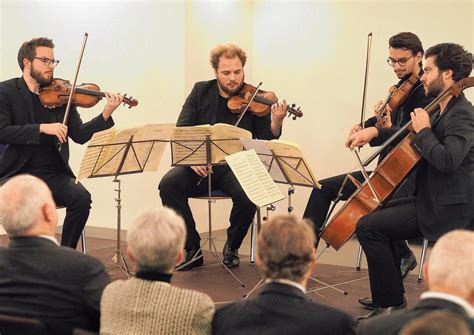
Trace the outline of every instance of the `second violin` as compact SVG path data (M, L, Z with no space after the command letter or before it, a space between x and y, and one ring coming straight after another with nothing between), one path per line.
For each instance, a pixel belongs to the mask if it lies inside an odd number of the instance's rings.
M231 110L235 113L240 113L250 103L249 109L256 115L262 117L270 113L270 107L274 104L278 102L278 98L276 97L275 93L261 90L259 89L252 102L250 102L251 98L255 94L256 88L249 84L244 84L240 92L236 95L230 97L227 104L230 110ZM303 117L303 113L298 106L296 110L296 105L292 104L291 106L288 106L287 111L292 115L294 120L299 117Z

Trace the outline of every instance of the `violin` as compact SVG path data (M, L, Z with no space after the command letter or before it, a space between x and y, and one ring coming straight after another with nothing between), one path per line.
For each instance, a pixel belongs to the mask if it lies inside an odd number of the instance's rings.
M259 89L251 103L250 101L255 92L256 88L249 84L244 83L244 84L241 90L237 95L231 96L228 100L227 105L230 110L235 113L241 113L247 106L250 103L249 109L256 115L260 117L266 116L271 112L270 107L274 104L278 102L278 98L276 97L275 93L261 90ZM296 110L296 105L294 104L287 107L287 112L292 115L293 120L304 115L299 106Z
M406 101L411 93L418 79L419 79L418 74L412 73L409 78L402 83L399 87L393 86L389 89L389 93L385 102L381 107L378 112L376 127L383 127L387 117L385 107L388 105L392 110L396 109Z
M69 81L58 78L56 78L47 86L39 89L39 97L42 104L48 108L55 108L67 104L72 87ZM74 93L71 102L80 107L89 108L97 104L100 99L105 96L105 93L100 91L100 89L98 85L91 83L85 83L75 87ZM133 97L127 98L125 93L123 99L123 103L128 105L130 108L138 105L138 100L131 98Z

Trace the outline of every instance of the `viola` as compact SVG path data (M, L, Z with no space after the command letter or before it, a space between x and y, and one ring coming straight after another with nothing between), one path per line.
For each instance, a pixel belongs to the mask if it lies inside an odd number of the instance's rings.
M40 89L39 96L41 103L48 108L53 108L61 106L68 103L69 95L71 94L72 86L69 81L58 78L55 78L49 85ZM105 93L100 91L100 89L98 85L91 83L87 83L76 86L72 98L72 103L80 107L89 108L97 104L100 99L105 96ZM138 105L138 101L132 97L128 98L125 93L123 100L123 103L129 106L130 108Z
M381 150L395 139L408 130L408 133L383 160L374 170L370 178L370 185L367 181L363 182L335 215L331 218L322 231L321 237L328 245L332 246L335 250L339 250L354 234L356 225L360 218L373 212L383 206L407 177L421 159L421 155L411 144L415 136L412 127L412 123L410 120L385 142L379 150ZM433 112L439 103L446 101L453 96L458 97L464 89L474 86L474 77L468 77L457 82L445 90L424 109L429 113Z
M276 97L275 93L261 90L259 89L251 103L250 101L255 92L256 88L249 84L244 84L240 92L236 95L229 97L227 104L229 109L235 113L241 113L247 106L250 103L249 109L256 115L260 117L266 116L271 112L270 107L274 104L278 102L278 98ZM296 110L296 105L294 104L287 107L287 112L293 116L293 120L304 115L299 106Z
M412 73L409 78L402 83L399 87L393 86L389 89L389 93L387 98L385 102L379 110L379 113L377 117L377 127L382 127L385 122L386 118L386 111L385 107L388 105L392 110L396 109L406 101L413 90L416 83L419 78L417 73Z

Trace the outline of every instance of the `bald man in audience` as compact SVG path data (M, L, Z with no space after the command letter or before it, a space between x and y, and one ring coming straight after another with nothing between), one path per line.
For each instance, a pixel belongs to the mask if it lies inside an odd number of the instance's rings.
M264 335L292 334L345 335L355 334L355 322L349 315L334 308L313 302L305 295L306 285L314 269L316 261L315 250L315 236L314 229L308 221L301 222L293 215L277 215L264 225L259 235L258 244L257 264L265 279L265 284L259 294L254 298L232 303L217 310L213 320L212 329L212 334L239 335L249 335L253 334Z
M100 316L100 300L103 290L110 280L101 263L96 259L66 247L61 247L55 237L55 233L58 220L55 204L51 192L46 184L38 178L30 175L18 175L6 182L0 189L0 222L12 240L8 247L0 247L0 314L33 318L41 321L47 329L49 334L71 334L74 327L98 332Z
M474 283L473 279L474 261L474 232L465 230L455 230L442 236L434 246L432 250L428 261L424 268L424 275L427 281L429 290L421 294L421 301L412 309L395 312L385 316L379 316L361 322L359 326L359 334L399 334L400 329L409 321L419 318L432 311L447 311L465 320L470 327L470 331L474 334Z

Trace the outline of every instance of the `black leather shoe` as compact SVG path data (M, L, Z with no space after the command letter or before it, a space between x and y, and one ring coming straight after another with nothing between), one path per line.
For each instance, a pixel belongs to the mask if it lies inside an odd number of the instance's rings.
M410 271L412 271L417 266L417 262L414 254L411 252L409 257L407 258L401 258L400 266L401 274L402 278L406 278L406 277Z
M368 319L378 315L387 315L397 310L403 309L407 307L407 303L405 298L403 303L397 306L393 306L385 308L374 308L371 312L367 314L356 318L356 322L359 323L360 321Z
M363 297L358 299L358 302L366 308L372 310L376 308L374 304L372 299L368 297Z
M224 246L223 253L223 262L226 267L231 268L238 266L240 263L240 259L238 254L238 250L234 250L228 247L228 243L226 242Z
M186 250L185 260L180 264L176 267L176 271L187 271L191 270L196 267L199 267L203 265L203 255L201 249L196 248L198 249Z

